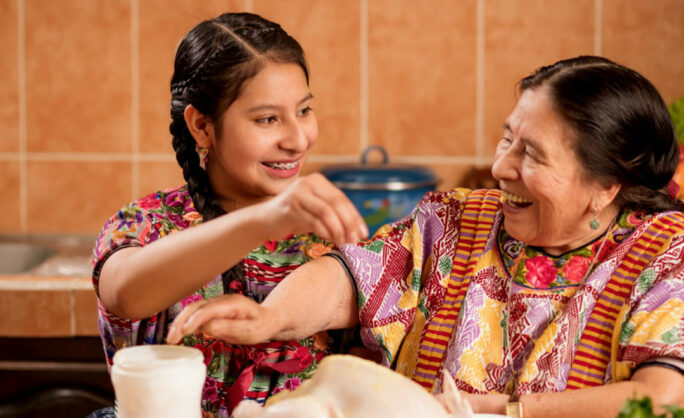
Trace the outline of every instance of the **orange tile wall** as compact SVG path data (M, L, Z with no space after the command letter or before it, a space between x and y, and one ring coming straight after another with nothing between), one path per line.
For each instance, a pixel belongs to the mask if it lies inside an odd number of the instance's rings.
M639 70L657 86L667 102L684 95L684 0L667 0L319 0L0 0L0 202L0 233L61 233L96 234L105 220L123 204L139 196L183 181L172 152L168 130L169 85L174 49L181 37L200 20L227 11L251 11L281 23L306 49L321 134L307 171L332 163L356 161L362 149L371 144L385 145L394 161L429 165L443 179L440 189L456 186L470 167L490 164L502 121L515 103L514 83L536 67L577 54L601 54Z

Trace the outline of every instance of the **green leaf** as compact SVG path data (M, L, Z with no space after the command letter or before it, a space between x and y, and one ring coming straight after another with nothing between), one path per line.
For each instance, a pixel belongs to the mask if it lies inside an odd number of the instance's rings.
M676 100L670 104L668 108L675 130L677 139L680 144L684 145L684 97L683 97Z

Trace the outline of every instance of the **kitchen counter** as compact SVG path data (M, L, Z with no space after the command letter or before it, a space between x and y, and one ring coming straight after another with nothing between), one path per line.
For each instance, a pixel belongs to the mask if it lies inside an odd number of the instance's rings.
M97 325L97 303L91 280L91 253L96 237L64 236L0 236L0 314L3 319L0 323L0 418L19 416L44 416L61 417L84 416L97 409L114 404L114 394L109 377Z
M95 336L99 335L97 327L97 304L91 281L91 273L92 269L90 259L95 237L83 236L0 236L0 246L4 245L12 251L20 250L39 248L44 259L37 264L23 271L0 274L0 314L4 320L0 322L0 337L54 337ZM5 267L13 261L14 252L5 255Z

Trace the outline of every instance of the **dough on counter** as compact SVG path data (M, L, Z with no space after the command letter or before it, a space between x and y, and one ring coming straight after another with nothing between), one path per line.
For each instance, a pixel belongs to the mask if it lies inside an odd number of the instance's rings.
M472 416L471 410L459 395L452 380L450 385L445 381L445 394L452 409L459 409L454 413L449 414L436 398L419 385L406 377L374 362L349 355L332 355L324 358L313 376L292 392L283 391L269 398L263 408L254 401L242 401L233 412L234 418L278 418L282 417L325 418L400 417L466 418Z

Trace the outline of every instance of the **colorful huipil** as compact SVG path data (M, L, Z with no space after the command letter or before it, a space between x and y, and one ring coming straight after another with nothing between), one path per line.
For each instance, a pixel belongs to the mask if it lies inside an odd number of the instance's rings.
M677 212L649 215L623 211L607 233L582 247L556 257L509 237L503 226L502 202L500 191L455 189L449 192L428 193L410 216L380 229L373 239L340 249L357 283L362 337L365 345L382 352L383 362L434 392L441 391L441 369L453 375L459 388L472 393L540 393L595 386L630 378L636 366L650 359L684 360L684 214Z
M232 345L199 334L183 338L183 344L203 350L208 373L203 392L202 408L205 416L229 416L231 410L241 399L251 399L263 403L269 395L284 389L292 390L312 374L318 362L331 348L332 341L326 333L319 333L303 341L270 342L251 346ZM195 301L217 297L225 293L241 293L259 302L290 272L306 262L330 251L331 245L312 235L295 235L280 241L269 241L261 244L251 252L235 267L224 273L164 311L145 319L135 321L115 316L99 303L99 326L108 365L111 366L114 353L122 347L145 344L163 344L171 323L185 306ZM100 269L105 261L115 250L131 246L144 246L162 237L201 224L202 218L195 208L185 185L152 194L125 206L105 224L95 246L93 282L97 292Z

